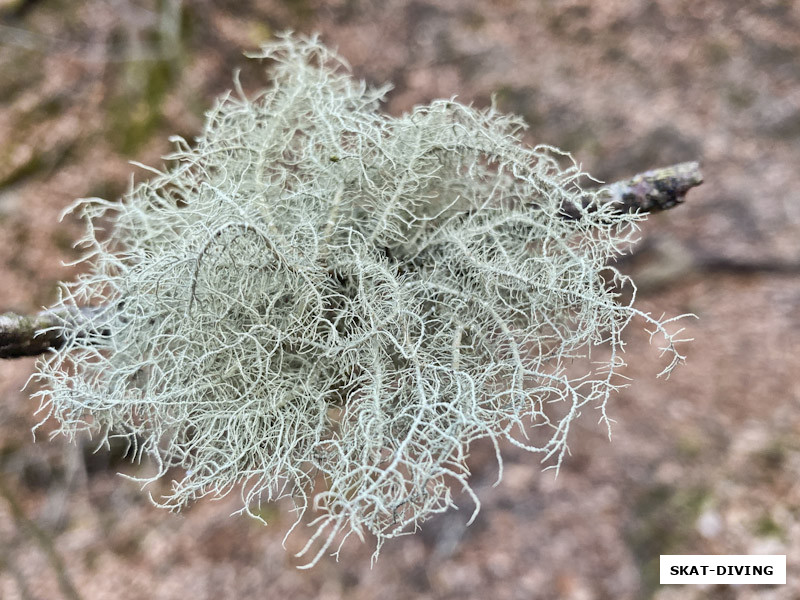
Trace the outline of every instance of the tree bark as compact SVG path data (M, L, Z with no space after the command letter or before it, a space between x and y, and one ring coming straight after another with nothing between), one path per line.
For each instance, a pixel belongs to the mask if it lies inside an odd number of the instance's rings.
M672 208L684 202L687 192L704 181L698 162L686 162L663 168L647 171L628 179L615 182L598 189L598 198L601 205L611 204L616 206L619 213L632 212L641 212L645 213L658 212ZM562 212L567 219L579 219L582 213L581 209L591 211L597 204L593 204L594 198L588 196L584 199L582 208L572 205L562 207Z
M100 309L92 308L83 308L79 310L67 311L56 311L48 309L33 315L21 315L11 312L0 315L0 358L14 358L37 355L60 348L66 341L66 330L78 331L78 335L89 335L85 330L85 325L89 317Z

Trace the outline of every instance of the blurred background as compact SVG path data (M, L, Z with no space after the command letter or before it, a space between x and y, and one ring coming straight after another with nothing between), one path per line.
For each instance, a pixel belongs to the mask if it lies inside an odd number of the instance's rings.
M475 446L470 462L483 511L469 528L470 502L427 523L420 533L390 542L373 568L370 544L348 543L338 562L327 558L311 571L298 571L292 553L303 542L303 532L290 538L285 552L280 543L293 519L281 502L264 508L269 527L232 514L239 499L203 500L177 516L153 507L138 485L116 474L140 472L113 449L96 452L90 441L48 440L49 423L32 439L31 429L41 418L23 385L33 369L33 359L0 362L0 599L14 599L425 598L569 599L800 598L800 36L800 2L793 0L527 0L159 0L0 0L0 311L32 312L54 301L57 281L75 276L73 243L82 231L76 221L57 217L74 198L94 195L116 200L142 171L128 160L159 166L173 133L192 139L217 95L230 87L232 70L241 68L244 88L255 91L265 82L263 68L242 56L284 29L319 33L349 60L356 75L373 83L394 82L385 108L396 114L440 96L486 106L494 94L501 109L525 116L530 142L554 144L568 151L595 177L608 181L684 160L701 160L706 183L690 193L687 205L649 219L632 256L619 265L638 282L640 307L669 315L693 311L700 319L686 323L688 362L667 381L654 378L663 366L640 323L627 329L630 386L612 399L608 412L616 420L611 441L591 410L574 429L568 456L557 479L530 455L505 447L506 471L500 486L491 447ZM658 556L690 554L787 554L787 586L658 586Z

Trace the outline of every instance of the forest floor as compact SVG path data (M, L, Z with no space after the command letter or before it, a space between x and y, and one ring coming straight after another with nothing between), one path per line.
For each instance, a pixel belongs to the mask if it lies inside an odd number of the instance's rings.
M609 181L675 162L700 160L706 180L682 207L648 219L633 256L620 264L638 283L640 308L670 315L692 312L700 318L686 322L687 362L667 380L655 379L663 366L641 323L626 330L629 386L612 399L612 440L591 410L578 423L558 477L525 452L505 447L506 469L499 486L492 447L476 445L469 460L482 511L469 528L470 501L426 523L420 533L389 542L373 567L369 542L346 544L338 562L327 558L309 572L295 569L300 533L281 543L293 519L282 502L265 508L269 526L231 513L239 508L235 494L215 502L203 500L178 515L154 508L137 484L116 474L143 472L105 449L95 453L90 441L48 440L49 422L32 439L31 429L42 417L22 386L33 370L33 359L0 363L0 598L7 599L349 598L646 599L787 599L800 597L800 138L800 5L792 0L624 1L291 0L271 1L0 0L0 248L0 309L30 312L54 302L58 282L75 276L73 243L82 231L76 219L58 216L75 198L95 195L115 200L142 171L127 161L158 165L171 135L196 136L214 97L231 86L231 71L241 67L244 86L255 90L264 79L261 68L241 55L282 30L317 31L349 60L356 75L374 83L394 82L385 108L396 114L440 96L487 106L493 95L502 109L525 117L530 141L561 146L597 178ZM787 554L789 567L786 586L659 586L659 554Z

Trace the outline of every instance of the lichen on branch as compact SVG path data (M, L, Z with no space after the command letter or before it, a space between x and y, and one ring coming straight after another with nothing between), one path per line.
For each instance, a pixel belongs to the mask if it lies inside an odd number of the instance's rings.
M413 530L429 517L452 506L454 489L470 490L466 455L475 440L510 441L556 467L563 458L571 425L583 409L598 409L603 417L609 396L620 384L622 329L637 315L665 340L669 372L682 358L676 346L678 332L621 300L615 284L627 280L607 263L627 248L643 215L624 211L581 189L581 171L566 154L548 146L526 147L519 138L523 123L516 118L442 99L395 118L380 111L379 103L387 88L371 88L351 77L342 59L313 39L285 37L254 56L270 60L271 87L249 98L240 90L224 96L208 114L204 133L192 144L178 138L168 168L132 189L121 204L89 198L74 207L86 220L86 272L65 288L58 310L107 305L91 326L104 334L90 339L67 332L63 347L38 362L43 418L54 417L68 436L83 431L129 439L136 457L151 456L158 468L152 480L183 473L158 504L177 509L198 498L240 491L245 512L257 517L259 504L289 495L296 502L298 519L313 508L315 530L303 552L311 565L352 535L374 534L378 550L386 539ZM564 204L574 205L581 218L564 218ZM98 225L111 219L114 228L107 233Z

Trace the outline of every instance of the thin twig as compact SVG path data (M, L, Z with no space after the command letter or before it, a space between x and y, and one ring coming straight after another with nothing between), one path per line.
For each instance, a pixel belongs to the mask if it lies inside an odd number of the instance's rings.
M684 202L687 192L704 181L698 162L687 162L663 168L647 171L628 179L615 182L600 188L595 198L603 205L611 204L617 206L619 213L636 212L650 213L666 210ZM562 206L562 212L566 218L577 219L581 217L582 211L575 205ZM584 199L582 209L591 211L597 204L594 197L588 196Z
M585 210L590 211L597 206L595 198L604 204L615 204L621 212L655 212L669 209L683 202L688 191L703 182L698 162L688 162L664 168L648 171L626 180L619 181L600 188L597 195L586 199L582 208L572 205L562 207L563 217L569 219L579 219ZM0 358L13 358L38 355L61 347L69 335L90 335L84 329L89 316L105 309L101 307L76 310L68 314L46 310L32 316L19 315L11 312L0 315Z
M14 358L39 355L53 349L59 349L66 341L68 331L75 331L80 336L89 334L85 330L85 324L103 308L83 308L78 310L64 311L45 310L33 315L21 315L11 312L0 315L0 358Z

